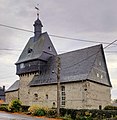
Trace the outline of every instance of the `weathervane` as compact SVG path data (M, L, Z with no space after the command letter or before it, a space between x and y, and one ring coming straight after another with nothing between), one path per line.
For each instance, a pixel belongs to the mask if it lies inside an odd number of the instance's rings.
M38 5L34 8L37 10L37 19L39 19L39 4L36 4Z

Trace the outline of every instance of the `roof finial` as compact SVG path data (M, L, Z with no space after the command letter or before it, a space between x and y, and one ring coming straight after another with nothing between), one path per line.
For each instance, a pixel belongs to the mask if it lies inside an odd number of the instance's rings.
M39 19L39 4L36 4L38 5L34 8L37 10L37 19Z

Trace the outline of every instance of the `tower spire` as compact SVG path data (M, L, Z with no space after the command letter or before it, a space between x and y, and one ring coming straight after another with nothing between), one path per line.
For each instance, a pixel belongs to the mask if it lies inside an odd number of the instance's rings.
M36 5L38 6L34 8L37 10L37 19L34 24L33 27L34 25L34 41L38 40L38 39L42 33L42 28L43 26L39 18L39 4Z

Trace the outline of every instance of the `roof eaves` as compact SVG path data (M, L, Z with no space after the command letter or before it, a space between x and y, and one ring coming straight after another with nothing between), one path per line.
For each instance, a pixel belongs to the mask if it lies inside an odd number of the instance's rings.
M19 89L18 87L18 89L5 91L5 93L18 91Z

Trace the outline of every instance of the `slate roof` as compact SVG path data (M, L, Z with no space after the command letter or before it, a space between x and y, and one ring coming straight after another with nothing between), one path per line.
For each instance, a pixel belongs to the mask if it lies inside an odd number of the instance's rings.
M29 84L30 87L38 86L42 85L55 84L57 83L57 75L52 73L53 69L56 73L57 68L56 67L56 61L57 57L60 57L61 66L60 75L60 81L61 83L78 82L89 80L90 81L105 85L111 87L112 87L109 76L106 64L106 62L102 45L98 45L74 51L73 51L58 55L59 56L51 56L48 60L47 64L46 65L47 68L45 72L40 73L40 75L35 75L32 80ZM15 82L6 92L14 91L19 89L19 80ZM104 76L97 76L97 72L98 73ZM101 65L99 65L99 63L101 60Z
M0 90L0 96L5 96L5 92L1 87Z
M21 81L18 80L16 81L15 81L13 85L8 88L5 92L7 93L8 92L17 91L19 88L19 82Z
M61 65L60 81L61 83L72 82L76 82L84 80L88 80L102 84L106 85L111 87L111 85L107 69L105 61L105 57L104 57L102 45L98 45L94 46L86 48L79 50L77 50L70 52L58 55L60 57ZM31 86L43 85L48 84L53 84L57 83L56 76L56 75L52 73L52 70L55 70L56 72L56 60L57 56L54 57L54 56L49 59L47 64L48 68L46 72L40 75L35 75L33 79L29 84ZM96 59L100 58L101 55L102 59L101 60L103 65L96 67L97 63ZM98 78L97 75L98 71L101 71L104 77L102 78ZM97 70L94 68L98 68L98 70ZM103 60L104 58L104 62ZM93 73L94 72L96 73Z
M24 62L25 62L36 59L47 61L50 56L57 55L57 53L47 33L47 32L43 33L42 32L41 36L39 36L38 40L36 40L35 42L34 37L31 37L24 49L19 58L17 62L15 63L18 64ZM49 50L49 47L51 47L51 50ZM30 50L30 52L28 55L28 51Z

